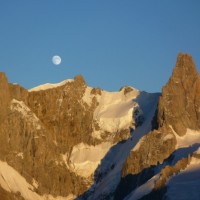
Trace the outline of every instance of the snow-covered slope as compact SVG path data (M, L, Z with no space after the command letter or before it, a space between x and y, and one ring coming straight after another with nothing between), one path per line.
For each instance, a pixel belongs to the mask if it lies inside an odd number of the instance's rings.
M87 178L92 175L97 167L100 163L101 160L105 155L108 151L112 145L112 144L108 142L104 142L100 144L95 146L91 146L83 143L77 145L73 147L72 153L71 153L69 166L71 170L80 176Z
M119 92L112 92L102 91L102 95L98 97L98 102L99 104L95 111L94 115L94 119L97 120L101 130L107 131L110 132L116 132L122 129L124 129L132 125L134 119L133 118L133 114L134 108L139 107L137 103L137 102L134 101L140 93L139 91L133 88L132 87L132 91L126 94L124 94L124 89Z

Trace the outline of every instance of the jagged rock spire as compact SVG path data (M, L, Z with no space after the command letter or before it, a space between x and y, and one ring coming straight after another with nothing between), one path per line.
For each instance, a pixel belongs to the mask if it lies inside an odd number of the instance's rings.
M198 114L200 105L200 101L196 98L199 94L199 83L198 78L199 80L199 75L192 58L189 54L180 53L177 58L176 65L170 78L167 84L163 87L162 91L162 95L160 98L158 111L158 121L160 126L167 125L171 125L176 132L180 135L184 135L187 128L194 129L199 129L200 127Z

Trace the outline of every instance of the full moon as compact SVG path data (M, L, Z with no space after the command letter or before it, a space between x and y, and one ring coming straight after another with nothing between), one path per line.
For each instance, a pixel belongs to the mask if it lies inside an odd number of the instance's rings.
M52 60L53 64L58 65L61 63L61 57L57 55L53 56Z

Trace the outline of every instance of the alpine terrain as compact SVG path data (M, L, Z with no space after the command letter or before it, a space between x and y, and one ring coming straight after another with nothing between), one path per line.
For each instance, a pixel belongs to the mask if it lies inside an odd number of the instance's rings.
M66 80L60 83L52 84L48 83L28 90L17 84L9 83L4 72L0 73L0 200L123 200L200 200L200 77L191 56L181 52L177 58L176 64L169 80L162 89L162 93L148 93L129 86L122 87L118 92L110 92L97 88L90 88L81 75L77 75L74 79Z

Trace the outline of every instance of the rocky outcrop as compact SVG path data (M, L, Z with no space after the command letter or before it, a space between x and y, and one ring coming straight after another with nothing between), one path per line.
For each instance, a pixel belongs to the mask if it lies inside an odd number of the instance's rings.
M15 100L23 101L26 105L27 103L28 95L28 91L24 88L21 86L17 84L13 84L9 83L10 98L13 99L17 99Z
M176 141L175 137L170 129L165 128L167 127L162 127L161 129L157 130L155 130L147 134L142 140L140 146L137 150L131 152L128 158L127 159L123 169L122 176L123 177L127 176L129 174L139 174L142 170L158 163L162 163L164 159L168 157L175 149Z
M168 166L168 165L163 169L162 170L160 173L159 179L155 182L154 190L158 190L164 187L165 187L165 186L167 182L170 178L170 177L174 176L178 174L183 170L189 165L191 161L191 157L186 157L188 158L184 158L180 160L173 166Z

